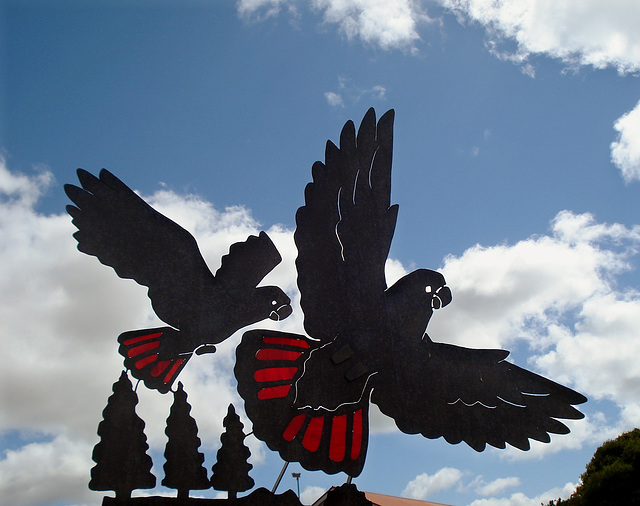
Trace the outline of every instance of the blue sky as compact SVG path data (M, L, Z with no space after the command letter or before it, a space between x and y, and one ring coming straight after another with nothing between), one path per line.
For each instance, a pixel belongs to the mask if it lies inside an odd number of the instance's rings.
M582 2L539 0L454 0L412 1L344 0L138 1L6 0L0 3L0 274L0 339L6 363L0 375L0 496L15 505L99 504L102 495L88 491L90 459L102 410L123 367L115 346L118 333L157 322L142 288L76 251L62 184L75 181L78 166L93 172L105 167L194 234L213 270L231 243L267 229L285 259L267 280L283 287L296 301L294 219L315 160L323 159L326 139L336 140L345 120L359 121L369 107L396 110L392 200L401 207L387 275L391 279L418 266L442 270L453 292L453 303L433 317L429 330L432 339L473 347L503 347L512 351L511 360L586 394L585 419L571 425L572 433L525 452L488 450L479 454L467 447L400 434L389 420L375 414L365 470L355 482L360 489L457 505L536 505L571 493L593 452L603 441L640 425L640 338L640 279L638 275L640 166L640 39L636 28L640 10L636 1ZM223 417L230 401L242 412L231 372L239 334L222 345L218 353L195 358L181 375L198 423L209 469L215 459ZM164 426L171 399L140 390L139 414L145 419L157 476L162 477ZM254 439L251 443L256 485L271 488L283 462ZM300 486L308 500L345 478L303 471ZM302 331L300 309L279 327L285 331ZM289 472L281 487L296 488Z

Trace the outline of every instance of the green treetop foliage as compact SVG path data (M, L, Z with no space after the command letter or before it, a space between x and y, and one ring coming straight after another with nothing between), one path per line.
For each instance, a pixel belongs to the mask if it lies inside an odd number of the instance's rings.
M573 494L566 500L549 501L548 506L624 506L640 505L640 429L637 428L629 432L624 433L615 439L606 442L597 449L581 477L581 483Z

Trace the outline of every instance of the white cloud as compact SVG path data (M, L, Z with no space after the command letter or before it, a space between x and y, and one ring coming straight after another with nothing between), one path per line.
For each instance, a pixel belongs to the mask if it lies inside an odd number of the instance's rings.
M492 498L475 500L468 506L539 506L542 504L546 504L551 500L556 500L560 498L564 499L568 498L575 489L576 485L568 482L564 487L558 487L547 491L535 497L530 498L521 493L515 493L507 498Z
M53 180L50 173L42 172L29 176L11 173L0 160L0 346L7 359L0 370L0 430L7 434L30 434L36 442L5 453L0 458L0 498L14 497L25 483L28 468L29 485L12 504L37 505L64 503L98 502L100 498L88 491L91 449L98 440L96 432L106 402L123 367L115 339L122 331L158 325L144 288L129 280L120 279L112 269L77 251L70 217L65 214L43 215L34 209L37 198ZM242 405L235 390L233 374L234 349L240 337L240 333L221 344L215 354L194 357L180 376L192 406L192 415L197 419L203 451L208 458L214 458L228 404L232 401L241 414ZM247 209L235 207L220 211L198 198L161 191L146 199L158 209L193 232L211 269L215 270L231 244L258 232L258 226ZM146 423L145 431L152 451L162 454L167 439L163 431L173 397L138 388L139 403L136 410ZM277 284L295 296L294 245L291 231L274 226L267 231L285 260L264 281ZM302 329L298 296L293 301L299 310L277 327L289 331ZM260 462L264 457L265 449L262 443L251 437L246 440L252 452L251 462ZM245 433L251 430L251 423L244 417Z
M346 101L351 104L359 102L365 96L367 100L384 101L386 97L386 88L381 85L375 85L371 87L363 87L353 83L352 79L342 76L338 76L338 91L329 91L324 94L326 100L329 105L334 106L344 107Z
M445 467L436 472L433 476L425 473L418 475L414 480L410 481L402 492L401 496L416 499L425 500L428 496L440 491L452 488L458 484L462 478L463 474L460 470L453 468Z
M637 21L640 17L640 3L634 0L619 0L604 2L597 0L437 0L445 7L458 14L460 20L469 20L485 27L489 37L488 47L499 58L512 61L522 66L524 72L531 76L535 75L535 68L529 61L531 55L542 55L561 60L570 67L591 66L597 69L612 67L622 74L640 71L640 33L637 29ZM611 144L611 160L619 168L625 181L640 180L640 102L636 107L619 118L614 125L617 135L616 141ZM516 49L511 51L507 49L508 43L515 43Z
M69 216L39 214L33 206L52 178L45 171L31 176L13 174L0 162L0 344L7 359L0 371L0 430L33 432L40 441L5 454L0 461L0 495L10 497L23 469L35 469L32 488L22 504L48 504L40 499L52 481L59 480L67 501L86 502L90 449L97 441L96 431L105 403L122 369L115 338L123 331L157 324L144 288L131 281L119 279L111 269L77 251ZM550 445L534 444L530 452L503 452L508 459L511 454L537 456L564 448L579 447L583 441L600 442L636 425L640 411L640 366L635 358L640 354L640 293L617 285L617 276L628 269L640 242L640 228L598 223L591 215L562 212L552 221L550 234L535 236L512 245L470 248L461 257L447 257L442 269L453 292L453 303L433 316L429 331L433 339L475 347L507 347L523 341L535 354L529 364L521 364L579 390L593 399L608 399L620 408L619 420L608 420L600 413L589 413L588 419L571 423L572 435L554 438ZM209 455L219 444L221 421L231 401L240 409L232 372L237 334L220 345L216 354L194 357L181 375L205 451ZM220 211L198 198L161 191L147 200L193 232L213 271L231 244L259 230L247 209L236 207ZM263 282L278 285L293 296L295 314L277 326L284 331L300 332L302 325L294 266L296 253L291 231L273 226L268 231L284 260ZM146 431L151 448L161 454L165 443L164 426L172 396L161 396L139 387L138 413L147 423ZM407 486L406 494L421 494L453 486L460 478L456 469L430 476L422 475ZM390 284L407 271L401 263L393 259L385 266ZM371 412L372 432L389 431L390 420ZM264 458L264 446L254 438L247 438L255 463ZM65 464L40 466L37 459L51 462L54 457ZM84 477L80 478L74 466L83 467ZM247 433L252 424L243 417Z
M337 93L329 91L325 93L325 97L329 105L336 107L337 106L344 107L344 103L341 95Z
M592 399L608 399L630 414L615 421L603 421L597 416L570 424L573 428L572 435L553 438L551 445L533 444L531 452L504 452L506 456L539 457L546 452L580 446L583 441L602 442L603 436L634 427L633 413L638 413L640 393L640 365L635 359L640 353L640 293L635 290L617 287L617 276L631 268L630 261L640 245L640 228L597 223L590 214L577 215L566 211L556 215L549 235L535 236L512 245L486 247L474 246L458 257L447 257L442 270L453 293L453 303L432 317L429 332L432 339L471 347L510 348L523 341L533 354L528 364L519 364L576 389Z
M410 48L420 39L419 32L419 25L432 22L421 6L421 2L412 0L398 0L391 2L384 0L311 0L307 2L311 8L322 16L324 23L338 26L339 30L349 39L359 39L365 43L385 49ZM238 11L241 16L263 19L279 14L284 7L298 17L297 0L240 0L237 4Z
M505 478L499 478L491 482L487 483L477 486L475 490L478 495L483 496L492 496L500 493L506 489L512 487L516 487L520 485L520 479L517 477L509 477Z
M316 501L319 498L326 492L325 488L314 486L308 486L300 493L300 499L302 504L309 505Z
M17 506L24 506L67 503L71 497L77 503L96 504L100 501L87 487L89 471L93 464L91 460L91 449L89 445L64 436L60 436L49 442L29 444L17 450L7 450L0 462L0 490L2 494L2 504Z
M596 68L612 67L623 73L640 70L640 36L635 21L640 18L640 4L634 0L614 0L607 2L596 0L438 0L439 4L459 15L461 19L467 19L485 26L491 38L490 45L499 49L505 39L514 42L518 48L507 57L523 64L531 54L541 54L560 59L570 65L590 65ZM386 49L412 47L420 38L420 26L432 21L426 13L424 2L413 0L310 0L309 5L322 15L325 23L337 25L348 38L357 38L367 43ZM295 10L296 0L240 0L237 4L239 13L243 16L261 14L263 18L278 14L284 8ZM496 49L498 55L505 56L505 51Z
M254 16L259 14L260 19L265 19L277 15L283 5L289 3L288 0L238 0L237 5L238 11L241 16Z
M436 0L440 4L456 14L462 22L469 20L485 27L489 36L488 47L498 58L517 63L527 75L535 76L535 68L530 61L531 55L543 55L560 60L570 67L591 66L597 69L612 67L622 74L640 71L640 33L637 29L637 21L640 17L640 3L635 0L616 0L605 2L598 0ZM420 38L420 26L431 21L422 7L423 2L408 0L311 0L311 5L322 14L325 23L338 25L343 33L350 39L355 38L384 49L412 48ZM618 137L611 145L611 160L619 168L625 181L640 180L640 104L619 118L614 125ZM294 0L239 0L238 6L239 13L244 16L261 13L263 18L277 15L284 5L297 14ZM333 106L344 106L344 97L335 91L325 93L326 101ZM386 90L381 87L372 97L382 99ZM479 155L479 145L471 150L473 158ZM509 44L515 44L516 50L506 49Z
M628 183L635 180L640 180L640 101L633 109L625 114L615 122L614 127L617 133L617 139L611 145L611 159L614 164L621 172L624 180Z
M517 51L511 55L516 61L524 61L530 54L541 54L560 59L570 65L590 65L596 68L612 67L623 73L640 70L640 34L637 29L636 20L640 18L640 4L634 0L619 0L604 2L597 0L527 0L438 0L441 4L462 16L486 27L490 36L499 48L502 40L507 39L517 44Z
M11 203L13 201L21 206L30 205L36 202L43 192L53 182L53 174L45 170L40 170L33 178L23 174L14 174L8 171L6 164L4 159L0 157L0 194Z
M420 38L418 32L418 24L429 21L428 16L419 9L419 4L410 0L399 0L392 2L385 0L312 0L313 6L322 12L326 23L338 24L342 32L349 38L358 38L367 43L375 45L385 49L409 47Z

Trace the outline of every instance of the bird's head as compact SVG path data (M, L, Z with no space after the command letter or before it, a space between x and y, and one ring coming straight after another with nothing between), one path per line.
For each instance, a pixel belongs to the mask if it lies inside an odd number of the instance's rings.
M446 282L443 275L438 272L427 269L418 269L405 276L396 282L392 287L388 289L388 294L401 300L405 306L419 304L421 310L426 306L432 310L439 309L449 304L453 298L450 289L446 286Z
M269 311L268 318L277 321L283 320L292 314L291 300L279 287L273 286L266 286L257 288L261 301L268 305Z
M431 295L431 308L436 310L446 306L452 301L452 294L450 288L446 284L444 277L439 273L434 271L426 270L427 273L424 288L424 292Z
M426 269L420 269L415 272L416 280L430 299L430 305L432 309L437 310L449 304L452 300L452 293L447 285L443 275L438 272Z
M406 275L389 288L386 293L387 311L389 316L394 322L395 329L403 329L404 335L418 335L422 336L434 310L439 309L449 304L453 298L442 274L428 269L418 269Z

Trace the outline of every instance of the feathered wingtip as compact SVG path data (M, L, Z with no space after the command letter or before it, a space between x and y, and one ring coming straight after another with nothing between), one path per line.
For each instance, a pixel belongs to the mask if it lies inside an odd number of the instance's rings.
M358 476L362 470L366 455L368 439L368 396L363 397L359 402L346 405L335 410L315 410L311 408L295 409L296 383L304 371L305 361L313 350L317 350L319 343L302 335L262 330L252 330L245 333L236 351L235 375L238 382L238 391L245 403L245 410L253 424L254 435L280 454L285 461L297 461L307 470L321 470L330 474L345 472L351 476Z
M136 379L142 380L148 388L157 390L162 393L167 393L187 362L191 358L192 353L184 354L172 353L170 357L161 356L166 353L167 341L171 343L179 342L178 331L170 327L128 331L118 336L119 352L124 358L124 365Z
M390 176L393 145L393 127L395 112L392 108L384 113L377 122L374 108L370 108L363 118L356 134L355 125L351 119L346 122L341 131L339 141L339 148L329 139L326 144L324 164L320 162L316 162L311 169L314 182L322 178L321 174L324 168L341 175L339 179L348 185L355 177L358 171L364 170L370 172L369 179L372 186L388 192L390 188ZM385 172L388 182L382 185L374 183L371 178L381 172ZM380 170L384 166L384 171Z
M216 278L229 287L253 288L282 261L281 255L266 232L261 231L258 236L250 235L245 241L232 244L228 254L222 257L221 266L216 273Z

